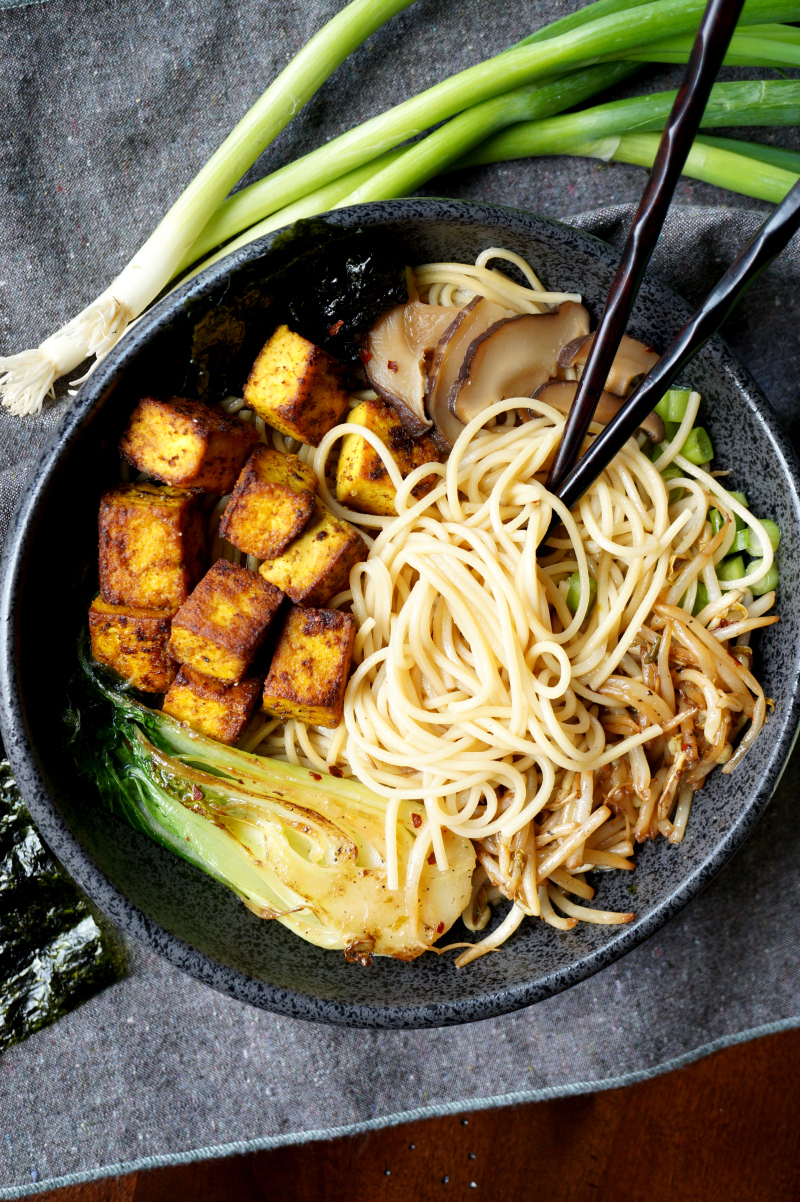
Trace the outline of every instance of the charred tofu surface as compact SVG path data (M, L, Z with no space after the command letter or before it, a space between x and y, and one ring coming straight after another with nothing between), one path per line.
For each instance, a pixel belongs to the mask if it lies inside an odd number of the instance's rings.
M168 651L171 611L112 605L99 596L94 599L89 611L89 624L92 652L96 661L110 668L136 688L148 693L166 693L177 672L177 666Z
M336 496L341 503L359 512L393 516L396 512L395 501L396 491L381 458L370 442L355 432L343 437L337 470ZM347 420L348 425L363 427L377 435L386 446L403 478L422 464L438 461L439 455L432 439L427 435L415 441L408 433L391 407L378 401L365 401L352 410ZM412 497L419 499L430 491L438 477L430 476L422 479L412 488Z
M182 667L164 699L163 711L201 733L228 745L234 745L241 736L252 714L261 691L263 675L252 675L230 686L193 672L190 668Z
M186 599L203 571L206 539L205 523L198 499L194 493L170 487L159 487L149 484L122 484L105 493L101 500L99 519L99 567L101 595L108 604L175 611Z
M220 534L237 548L260 559L273 559L282 553L288 544L302 532L313 512L317 485L316 473L296 456L283 454L261 445L254 450L239 476L233 494L220 523Z
M146 396L136 405L120 443L120 452L129 463L146 474L175 487L196 488L219 495L230 493L242 465L258 440L258 434L250 425L218 408L213 408L199 401L177 397L166 400Z
M348 392L345 386L345 368L319 347L282 325L277 328L256 359L244 389L244 401L269 425L286 435L316 447L325 434L338 423L347 408Z
M342 721L344 697L352 655L355 632L355 621L351 614L322 609L305 609L297 607L290 611L281 633L264 688L263 707L267 712L284 720L293 719L315 726L334 728Z
M317 500L313 514L301 535L288 546L281 556L263 563L259 569L263 578L288 595L296 604L311 607L322 606L337 593L347 588L351 567L367 558L368 550L366 544L354 527L337 518Z
M221 558L214 565L180 608L172 621L171 653L177 661L208 677L229 684L242 680L250 667L284 598L283 593L254 572Z

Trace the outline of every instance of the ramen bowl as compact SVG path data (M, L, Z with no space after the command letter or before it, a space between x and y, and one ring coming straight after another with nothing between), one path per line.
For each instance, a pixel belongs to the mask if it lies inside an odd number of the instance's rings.
M714 772L694 803L685 838L677 848L662 838L637 849L634 903L627 872L597 874L597 904L605 910L636 910L635 920L626 926L582 925L563 933L537 921L525 922L500 950L458 971L451 956L425 955L410 963L378 958L368 969L299 939L282 925L257 918L230 891L107 813L97 791L76 772L61 717L76 664L76 635L85 619L84 602L96 574L98 497L119 475L117 442L135 401L147 393L191 395L209 385L238 393L254 354L271 330L270 304L282 242L272 235L235 252L168 296L146 314L84 384L37 462L20 498L4 550L0 612L0 680L3 738L23 795L48 846L97 906L121 929L204 983L241 1000L281 1014L334 1024L381 1028L433 1027L488 1018L535 1003L586 978L645 940L707 885L750 833L776 787L797 731L800 623L790 606L756 640L756 671L776 709L733 777ZM617 253L595 238L559 223L512 209L433 199L412 199L342 209L325 219L341 231L366 230L396 243L406 261L471 261L487 246L505 246L530 261L548 288L581 293L595 323L618 263ZM707 399L704 423L711 433L719 465L731 469L735 488L746 490L754 512L768 514L781 524L781 599L797 595L800 557L800 475L793 451L758 387L722 341L714 338L693 363L686 379ZM685 303L652 278L642 288L628 328L631 334L662 351L689 315Z

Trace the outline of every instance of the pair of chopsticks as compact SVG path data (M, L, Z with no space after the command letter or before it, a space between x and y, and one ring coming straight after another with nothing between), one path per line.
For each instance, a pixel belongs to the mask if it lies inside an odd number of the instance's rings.
M684 78L662 137L658 154L636 214L566 422L562 438L547 481L547 488L571 509L640 426L688 362L715 333L749 287L783 249L800 226L800 181L796 184L742 252L644 379L581 458L582 446L645 273L662 228L673 195L745 0L709 0L699 28Z

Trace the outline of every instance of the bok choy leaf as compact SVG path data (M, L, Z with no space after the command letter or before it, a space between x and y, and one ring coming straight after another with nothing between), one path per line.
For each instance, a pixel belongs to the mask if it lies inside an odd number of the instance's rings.
M348 957L367 964L373 954L413 960L452 925L469 901L475 856L471 841L446 833L445 842L449 865L444 873L429 861L430 837L417 805L401 802L395 829L401 889L387 888L385 802L357 781L340 779L222 745L139 703L82 652L83 678L76 681L68 720L73 730L72 748L79 771L95 780L106 806L140 831L204 871L235 892L257 916L278 920L302 937L324 948L344 949Z

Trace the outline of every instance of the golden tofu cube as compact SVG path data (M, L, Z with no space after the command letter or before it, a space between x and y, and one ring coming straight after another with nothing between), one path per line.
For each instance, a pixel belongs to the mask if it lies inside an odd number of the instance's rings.
M230 501L220 523L220 534L239 549L260 559L272 559L280 555L290 541L301 533L313 512L317 483L316 473L296 456L282 454L263 445L254 450L239 477Z
M368 548L354 526L337 518L317 500L312 516L301 535L290 544L281 556L264 562L259 569L262 576L286 594L297 604L311 607L324 605L334 595L348 587L350 571L355 564L367 558Z
M361 512L379 515L396 515L395 488L378 453L368 441L355 432L342 439L336 479L336 495L340 503ZM440 460L437 448L429 435L415 441L403 426L394 410L389 406L377 401L366 401L353 408L346 423L366 428L377 435L386 446L403 478L423 464ZM438 480L437 475L422 478L412 489L412 496L417 499L427 494Z
M134 467L152 477L175 487L196 488L220 495L230 492L242 465L259 438L254 428L238 418L197 400L175 397L165 400L149 396L141 400L132 413L120 443L120 453Z
M221 558L212 567L173 618L170 651L177 661L208 677L227 683L239 681L246 674L265 638L271 623L284 599L283 593L254 572Z
M244 389L244 400L269 425L286 435L316 447L325 434L337 424L346 410L349 393L345 386L345 367L320 348L281 324L256 358Z
M355 632L355 621L352 615L338 611L296 608L290 610L278 641L264 689L263 706L268 713L286 720L294 718L309 725L334 728L342 721L344 698L352 655Z
M101 594L108 604L177 610L203 573L206 541L205 523L197 494L169 487L160 487L150 484L122 484L106 492L101 499L99 518L99 567Z
M96 661L110 668L136 688L149 693L166 693L177 672L177 665L169 654L170 622L173 611L110 605L98 594L88 611L92 653Z
M262 687L263 675L252 675L230 686L203 676L186 667L182 667L164 699L163 711L202 734L228 745L234 745L241 736L250 719Z

